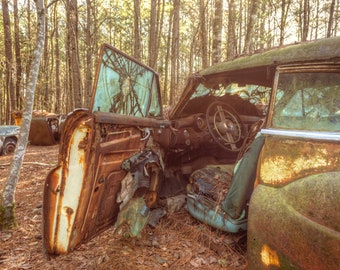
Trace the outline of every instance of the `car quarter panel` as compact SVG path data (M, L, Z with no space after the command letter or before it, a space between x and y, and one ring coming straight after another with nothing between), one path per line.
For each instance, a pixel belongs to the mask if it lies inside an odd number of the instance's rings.
M327 172L305 177L280 188L274 188L260 184L255 190L251 199L248 224L248 251L249 269L269 269L267 267L287 269L337 269L340 263L339 255L340 247L340 180L340 171Z
M267 135L264 146L260 155L257 178L257 185L252 195L249 209L248 230L248 256L250 269L268 269L268 267L278 267L286 269L336 269L340 262L339 254L340 248L340 154L340 141L334 140L308 139L308 131L303 138L279 136Z

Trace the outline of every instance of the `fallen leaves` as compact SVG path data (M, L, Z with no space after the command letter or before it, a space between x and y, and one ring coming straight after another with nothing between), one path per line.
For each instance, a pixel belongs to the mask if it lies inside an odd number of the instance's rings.
M16 216L18 225L16 229L0 232L0 269L6 270L23 269L42 269L46 270L53 269L63 270L74 269L148 269L229 269L245 269L245 234L231 235L214 230L192 218L184 208L163 218L155 228L147 227L143 230L141 238L128 238L114 234L113 228L106 231L87 243L79 247L71 253L52 258L44 258L42 243L42 192L45 178L48 172L57 164L58 146L47 146L43 147L29 146L25 158L26 165L22 168L16 192ZM7 177L9 166L1 165L11 163L11 156L0 156L0 189L2 192L3 184Z

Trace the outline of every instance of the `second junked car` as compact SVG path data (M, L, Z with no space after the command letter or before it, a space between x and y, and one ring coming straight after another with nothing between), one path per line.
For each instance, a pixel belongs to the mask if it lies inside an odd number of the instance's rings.
M2 155L13 154L15 150L19 135L19 131L20 127L15 125L2 125L4 126L0 126L0 155Z
M119 230L122 224L128 225L130 235L138 235L147 223L156 226L158 218L168 211L169 198L185 195L189 213L198 219L218 229L230 232L248 229L248 266L253 269L275 267L316 269L336 267L339 263L340 237L340 60L340 37L283 47L222 63L197 73L189 78L179 102L172 110L167 119L163 116L158 77L154 71L105 43L102 47L90 109L77 109L67 117L61 139L58 166L50 172L46 180L43 205L44 225L44 248L49 255L67 253L112 225Z

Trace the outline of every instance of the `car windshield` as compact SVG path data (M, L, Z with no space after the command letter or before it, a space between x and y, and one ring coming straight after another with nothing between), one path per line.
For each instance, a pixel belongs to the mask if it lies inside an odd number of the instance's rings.
M275 128L317 131L340 131L340 72L313 72L289 73L280 73L278 83L278 89L276 93L272 125Z
M98 80L95 89L95 94L92 108L92 112L96 111L109 112L140 117L147 117L149 116L156 117L161 115L161 106L159 92L158 76L153 71L131 59L123 55L119 52L107 46L103 48Z
M216 97L222 97L235 96L239 97L244 100L248 101L252 104L258 107L259 111L264 115L266 114L266 108L269 101L270 94L271 88L259 85L250 84L246 84L230 83L232 84L225 85L219 84L218 86L211 88L207 87L200 83L191 97L190 100L194 100L203 97L207 97L211 96Z

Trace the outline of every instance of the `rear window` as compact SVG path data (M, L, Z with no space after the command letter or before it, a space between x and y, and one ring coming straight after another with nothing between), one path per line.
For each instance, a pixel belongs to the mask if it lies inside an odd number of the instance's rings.
M314 72L316 71L293 73L295 72L279 73L278 82L274 103L274 108L272 122L272 127L276 128L313 131L340 131L340 74L338 70L330 72Z

